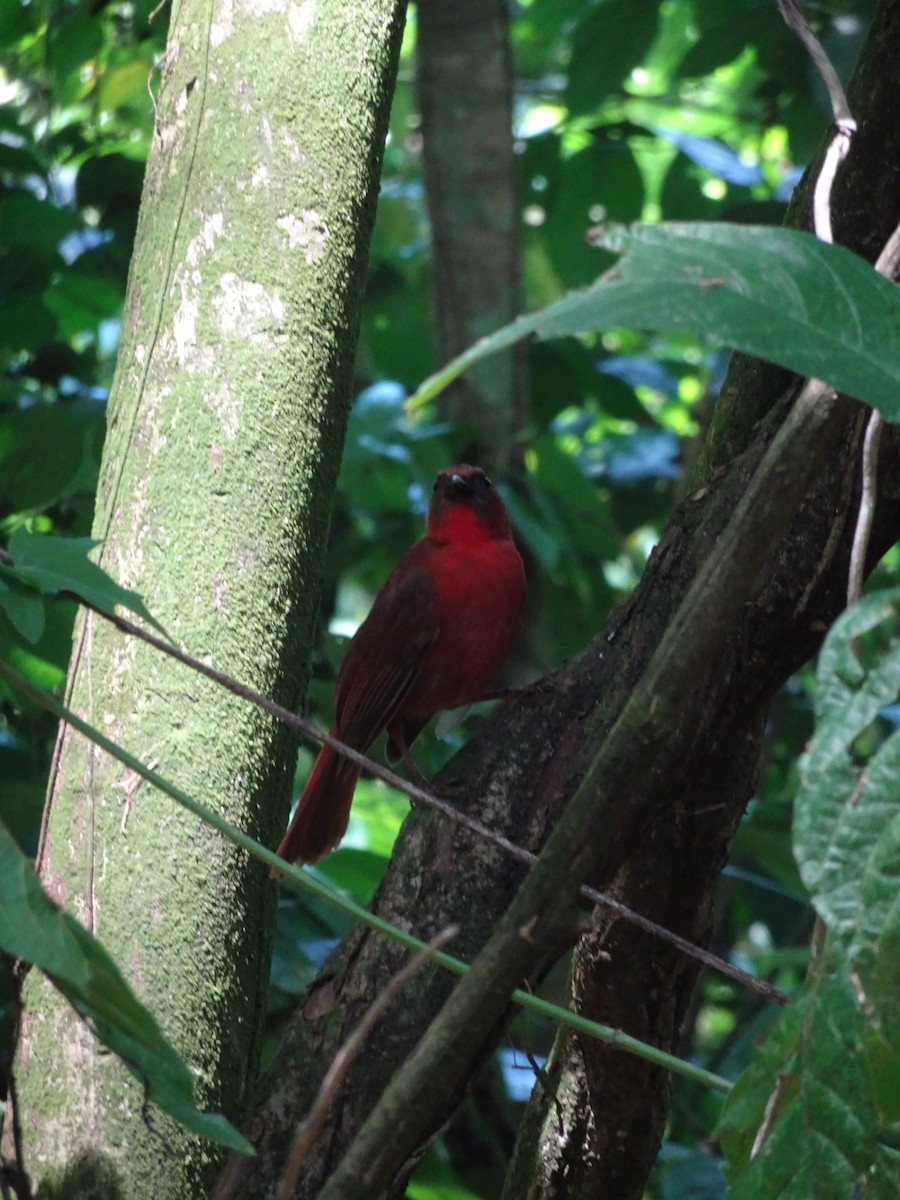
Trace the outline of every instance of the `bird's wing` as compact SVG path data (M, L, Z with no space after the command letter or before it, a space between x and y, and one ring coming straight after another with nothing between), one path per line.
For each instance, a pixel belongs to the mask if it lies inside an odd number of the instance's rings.
M362 749L367 748L392 720L418 678L426 654L437 638L439 630L435 609L435 589L431 574L411 553L395 570L378 595L368 616L353 638L342 663L338 679L336 701L336 726L344 740Z

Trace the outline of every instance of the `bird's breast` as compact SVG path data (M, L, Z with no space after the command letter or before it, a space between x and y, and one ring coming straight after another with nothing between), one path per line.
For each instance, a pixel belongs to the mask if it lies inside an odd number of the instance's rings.
M434 582L435 607L438 635L428 652L418 682L403 709L410 714L423 714L469 704L484 694L510 654L520 630L525 590L522 559L512 542L495 538L481 545L442 546L428 566Z

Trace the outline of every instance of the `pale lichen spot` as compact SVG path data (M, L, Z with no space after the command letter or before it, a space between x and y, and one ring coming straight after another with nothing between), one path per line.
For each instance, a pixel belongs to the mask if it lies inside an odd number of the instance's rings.
M180 93L176 99L174 109L177 118L183 117L187 109L189 98L195 82L192 80Z
M221 573L217 573L213 582L213 609L218 612L222 607L228 591L228 583Z
M196 326L199 310L199 304L195 298L189 297L185 293L173 319L172 330L177 360L180 366L185 367L193 355L197 345Z
M138 344L135 349L135 358L139 366L143 367L146 359L146 347L142 344Z
M234 32L234 5L233 0L217 0L210 29L210 46L214 49L223 44Z
M298 216L294 214L288 214L277 219L276 224L287 235L289 248L292 250L300 248L303 252L307 265L312 265L321 259L325 252L329 235L327 222L313 209L308 209Z
M314 21L316 9L315 0L302 0L299 4L291 2L288 6L287 15L289 32L292 40L299 42L304 40Z
M258 164L254 169L251 178L251 186L255 188L267 187L270 180L269 172L265 164Z
M300 145L297 141L287 129L283 127L279 131L280 139L288 154L290 161L294 163L299 163L303 160L303 156Z
M232 441L236 438L240 424L240 408L237 396L233 388L229 382L223 381L215 390L204 394L204 402L209 406L219 419L222 431L227 440Z
M268 291L262 284L243 279L229 271L219 278L219 292L213 299L212 304L219 332L224 337L239 337L255 343L271 342L273 333L280 332L286 316L284 303L276 293Z
M216 212L205 217L200 231L188 244L185 259L190 267L197 268L205 254L213 248L217 239L224 232L224 215L220 212Z

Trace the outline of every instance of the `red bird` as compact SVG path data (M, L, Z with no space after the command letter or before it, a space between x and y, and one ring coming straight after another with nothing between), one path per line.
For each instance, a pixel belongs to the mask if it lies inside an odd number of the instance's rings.
M509 655L520 631L525 597L523 562L512 540L508 517L502 500L481 468L462 464L439 472L434 486L425 535L395 567L347 649L337 680L335 721L330 734L365 753L382 730L388 730L388 758L402 758L415 770L409 746L437 711L464 706L481 698ZM323 745L277 853L288 862L314 862L336 847L345 833L360 767Z

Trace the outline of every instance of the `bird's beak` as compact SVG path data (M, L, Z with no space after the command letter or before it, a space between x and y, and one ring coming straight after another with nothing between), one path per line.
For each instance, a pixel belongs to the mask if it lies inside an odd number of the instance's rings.
M472 488L470 482L465 478L457 473L454 473L450 478L449 482L450 490L465 495L472 495Z

